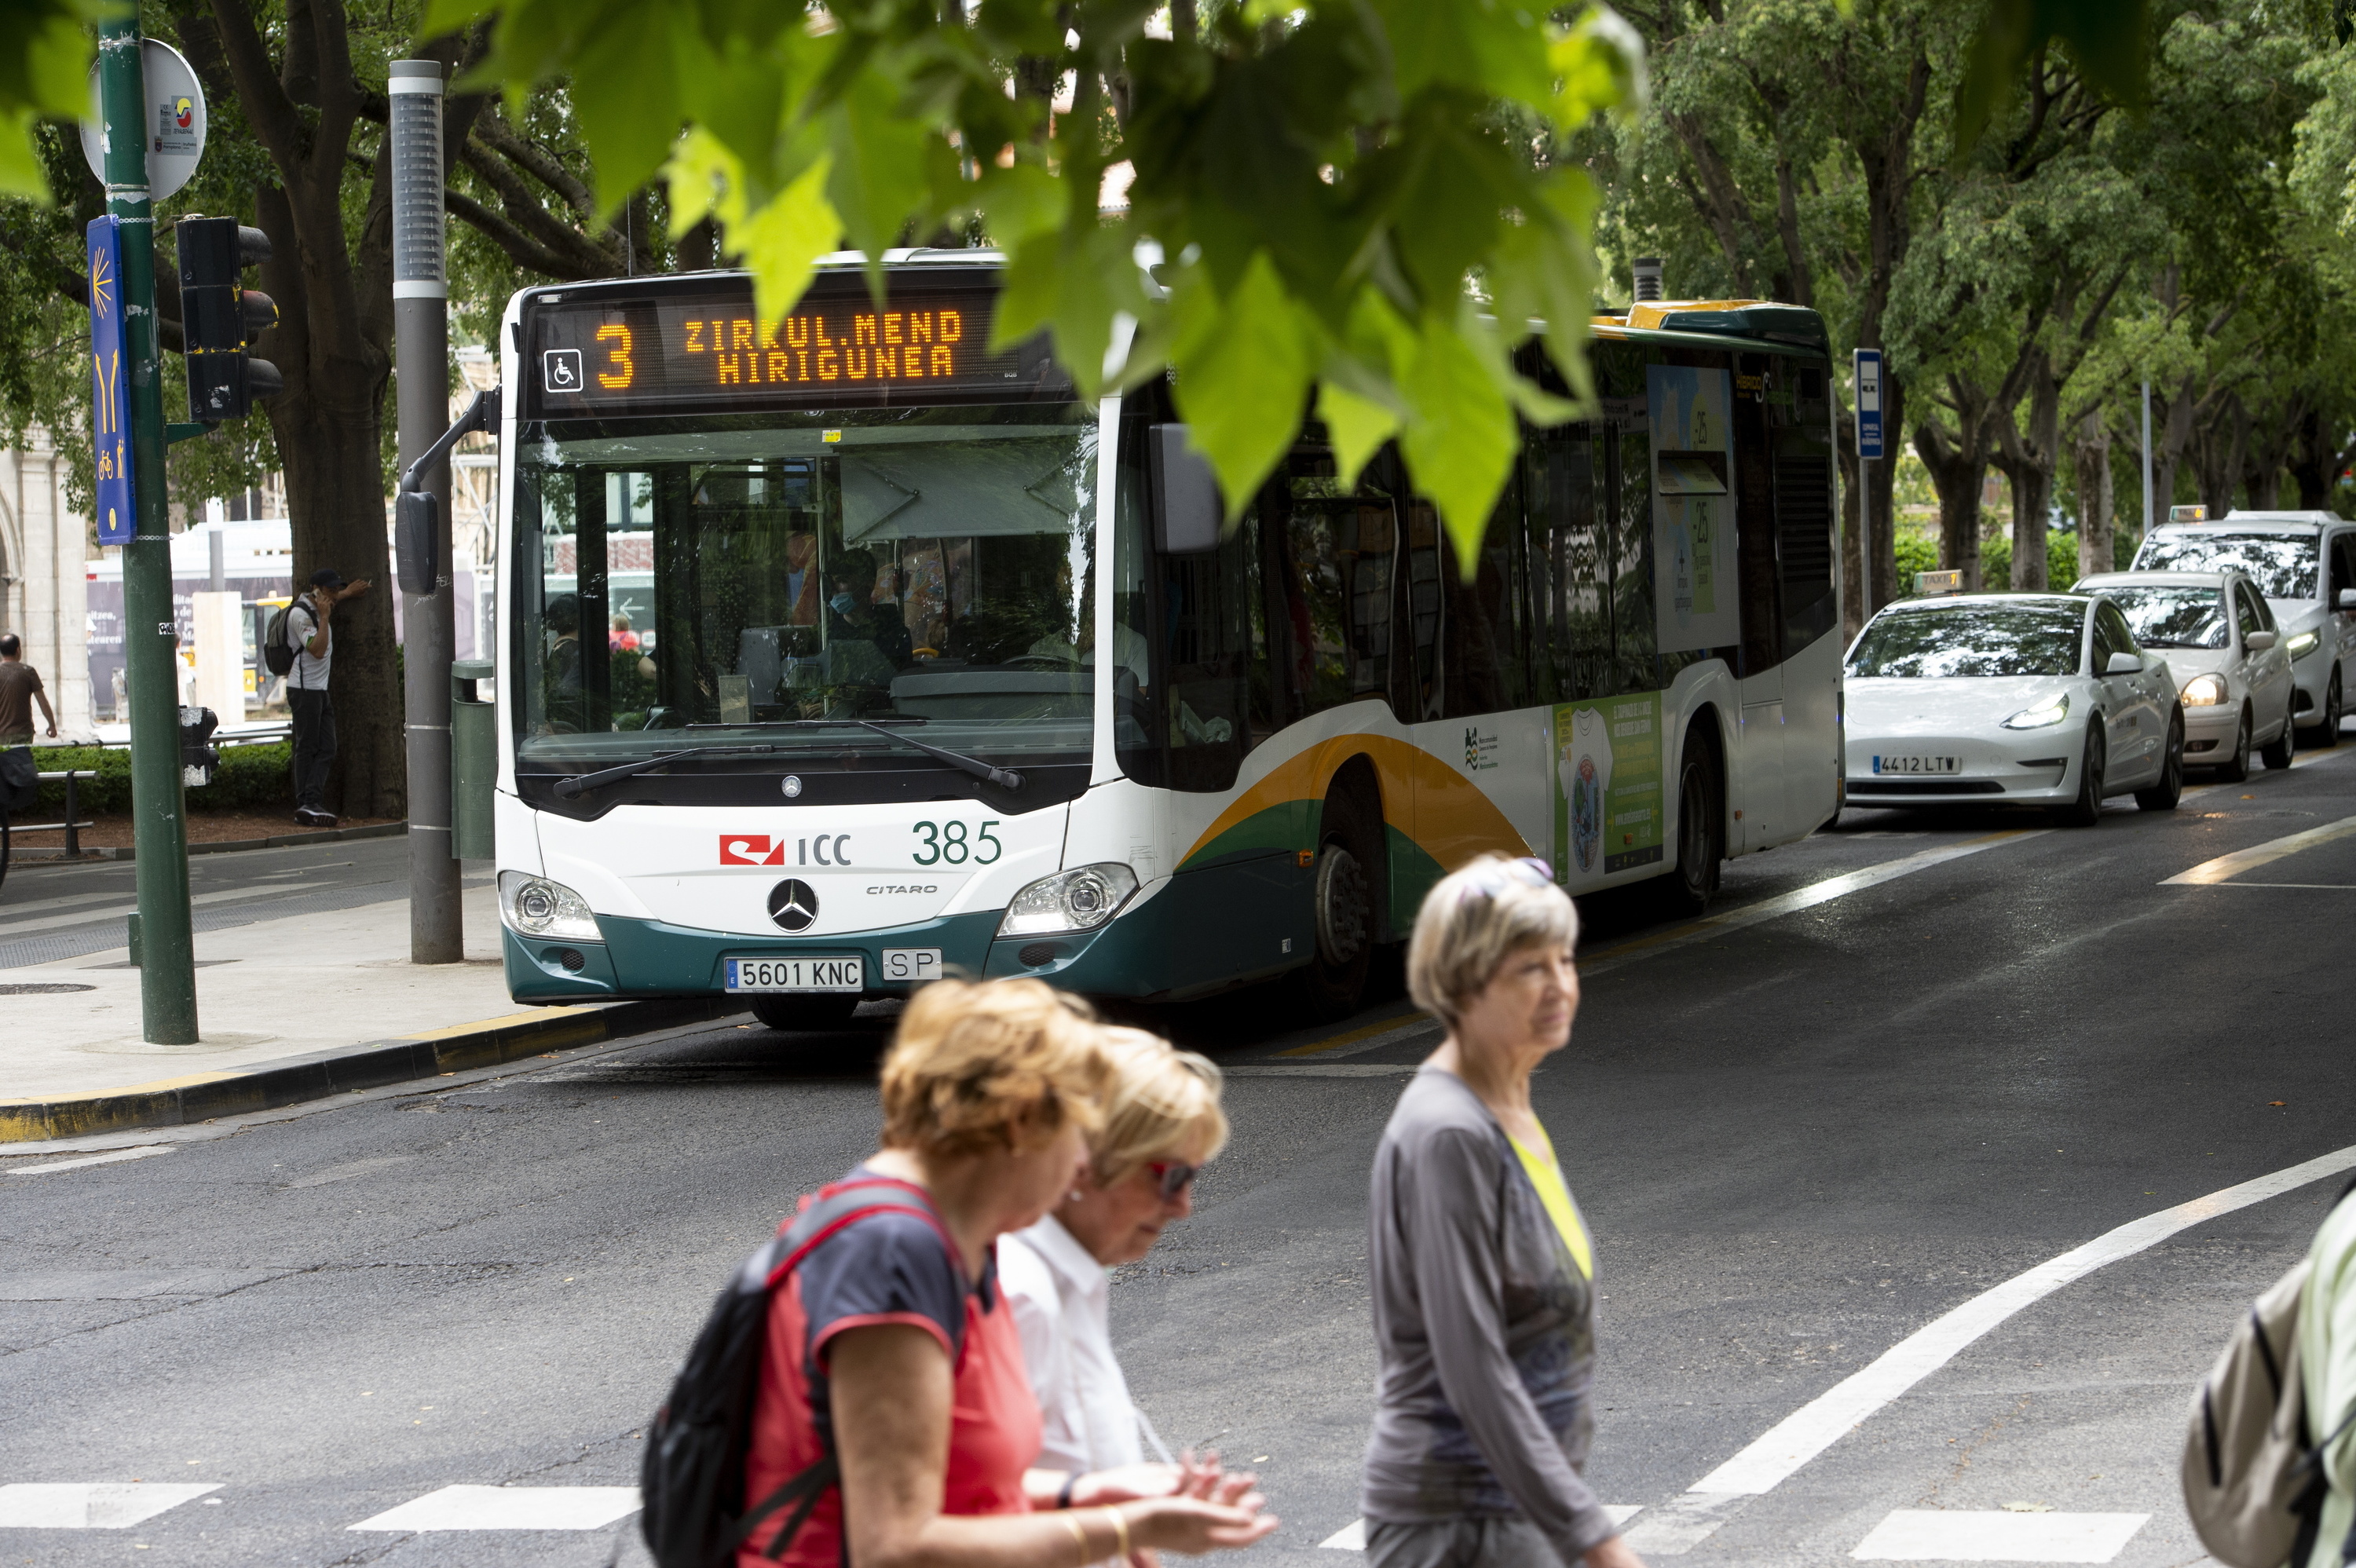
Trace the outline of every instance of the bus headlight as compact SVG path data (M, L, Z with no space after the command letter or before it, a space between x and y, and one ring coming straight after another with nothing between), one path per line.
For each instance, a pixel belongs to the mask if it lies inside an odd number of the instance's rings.
M2288 656L2294 661L2304 656L2317 647L2320 641L2319 632L2312 629L2292 635L2285 645Z
M1138 887L1138 879L1128 864L1108 861L1059 872L1027 884L1010 900L997 933L1001 938L1088 931L1106 923Z
M579 941L602 941L602 933L590 908L576 891L564 885L522 872L504 871L499 875L499 899L503 923L520 935L534 938L558 938Z
M2180 703L2185 706L2212 706L2224 702L2228 696L2227 685L2219 674L2204 673L2189 681L2180 693Z

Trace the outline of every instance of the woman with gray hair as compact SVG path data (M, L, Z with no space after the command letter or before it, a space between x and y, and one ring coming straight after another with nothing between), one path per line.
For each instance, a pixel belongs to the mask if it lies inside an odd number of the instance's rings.
M1380 1370L1376 1422L1365 1461L1362 1501L1370 1568L1549 1568L1585 1562L1590 1568L1643 1568L1581 1476L1592 1436L1592 1246L1528 1091L1532 1071L1568 1042L1580 992L1572 961L1578 915L1544 861L1485 857L1441 880L1422 903L1409 947L1407 979L1413 1000L1446 1026L1448 1035L1403 1093L1376 1152L1372 1177L1370 1264Z

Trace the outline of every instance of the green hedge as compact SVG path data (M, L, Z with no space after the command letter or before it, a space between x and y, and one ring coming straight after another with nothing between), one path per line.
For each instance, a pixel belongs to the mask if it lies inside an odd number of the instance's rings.
M186 791L187 805L195 811L293 806L290 741L273 744L219 748L221 760L212 784ZM130 812L132 802L129 753L126 750L89 747L41 747L33 753L40 772L95 771L98 776L79 781L77 804L81 813L122 814ZM37 810L43 815L63 815L66 785L60 781L43 784Z

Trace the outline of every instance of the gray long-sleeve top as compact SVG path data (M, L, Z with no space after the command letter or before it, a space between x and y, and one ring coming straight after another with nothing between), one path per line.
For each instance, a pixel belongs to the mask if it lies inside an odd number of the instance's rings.
M1376 1422L1365 1461L1361 1508L1369 1520L1408 1523L1520 1514L1537 1525L1569 1565L1616 1531L1580 1474L1591 1442L1592 1292L1495 1118L1458 1077L1427 1065L1408 1084L1374 1158L1369 1264L1380 1370Z

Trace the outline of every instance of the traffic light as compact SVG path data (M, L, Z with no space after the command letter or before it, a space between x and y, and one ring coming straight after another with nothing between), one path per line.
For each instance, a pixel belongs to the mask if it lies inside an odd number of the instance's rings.
M253 400L282 391L284 381L275 366L248 354L251 341L277 322L276 305L265 293L241 288L242 267L268 261L272 249L262 230L240 225L234 218L183 217L177 225L184 339L191 420L209 424L250 414Z

